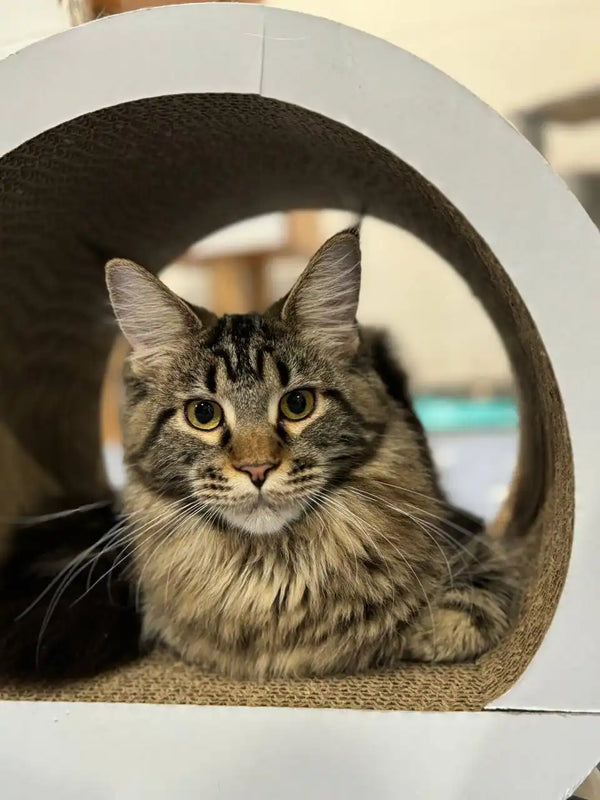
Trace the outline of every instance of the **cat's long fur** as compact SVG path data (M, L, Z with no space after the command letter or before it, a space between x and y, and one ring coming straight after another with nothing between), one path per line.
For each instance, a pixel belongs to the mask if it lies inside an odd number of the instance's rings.
M349 231L332 238L314 257L288 296L263 315L237 315L220 318L186 305L141 268L128 262L112 262L107 270L114 311L133 349L127 366L124 438L128 481L123 497L129 578L140 590L143 642L164 644L184 659L229 676L259 678L353 672L396 665L403 659L435 661L471 659L496 644L509 627L515 594L506 557L472 517L451 507L439 486L424 433L411 407L404 376L380 333L360 329L355 321L360 281L360 252L357 232ZM192 399L209 399L222 405L225 421L213 432L198 431L187 423L183 407ZM315 412L300 422L286 421L277 410L281 396L300 387L316 392ZM253 485L243 464L273 464L261 489Z

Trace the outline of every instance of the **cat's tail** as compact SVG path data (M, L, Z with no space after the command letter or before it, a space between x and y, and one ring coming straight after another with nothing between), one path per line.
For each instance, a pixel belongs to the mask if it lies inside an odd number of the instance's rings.
M19 681L59 681L91 676L137 658L140 651L140 620L129 578L129 556L118 536L119 517L113 502L78 505L71 511L54 513L38 517L17 527L9 557L0 570L0 676Z

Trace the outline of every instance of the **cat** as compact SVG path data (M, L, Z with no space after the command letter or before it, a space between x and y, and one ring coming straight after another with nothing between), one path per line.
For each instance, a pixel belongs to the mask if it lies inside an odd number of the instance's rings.
M165 647L185 661L229 677L257 680L348 673L396 667L404 660L435 662L471 660L496 645L509 629L518 592L511 562L500 543L487 537L480 521L450 505L440 486L423 429L412 408L406 378L382 332L361 327L356 320L361 274L360 234L353 228L331 237L313 257L289 293L264 313L217 316L186 303L143 268L129 261L113 260L106 267L108 289L116 319L131 348L126 364L123 422L126 483L120 502L121 523L95 539L87 552L104 560L109 552L120 595L115 611L99 612L98 592L106 592L106 570L87 578L80 614L86 641L102 635L109 643L97 669L126 660L153 646ZM61 584L71 611L71 647L63 648L47 613L35 601L27 611L44 624L48 642L37 636L35 664L38 671L88 674L97 668L73 663L73 595L82 593L82 567ZM13 673L33 664L32 643L26 644L12 628ZM18 563L26 578L40 553ZM77 528L77 514L52 522ZM0 614L0 645L7 627Z

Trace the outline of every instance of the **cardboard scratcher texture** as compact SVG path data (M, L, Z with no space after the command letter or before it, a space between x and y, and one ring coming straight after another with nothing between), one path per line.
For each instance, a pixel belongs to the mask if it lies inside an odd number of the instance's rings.
M521 393L522 436L519 473L507 534L526 537L527 580L517 625L498 648L471 664L434 666L408 664L392 673L254 684L208 676L161 653L98 679L53 689L0 686L0 698L434 710L477 710L509 688L531 660L552 620L567 570L573 524L573 469L565 416L551 365L527 309L484 241L443 195L400 159L353 130L304 109L253 95L169 95L100 110L46 132L0 159L0 380L0 427L25 455L16 481L27 487L25 507L14 508L13 493L0 494L2 516L30 511L49 491L81 496L91 500L106 496L97 423L100 382L113 335L102 267L111 256L129 257L157 271L200 237L235 220L270 211L306 207L334 207L370 213L409 230L441 254L466 278L498 327L511 358ZM14 473L15 461L0 463L2 474Z

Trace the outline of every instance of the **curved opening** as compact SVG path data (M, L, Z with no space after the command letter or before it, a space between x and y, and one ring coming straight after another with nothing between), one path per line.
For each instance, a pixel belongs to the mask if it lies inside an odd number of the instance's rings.
M181 95L154 98L105 109L50 130L0 160L0 212L4 245L0 254L1 323L0 372L5 390L0 398L1 429L19 451L9 464L3 450L3 472L9 476L1 496L3 517L28 512L42 496L67 494L98 498L106 494L97 426L101 379L113 335L103 282L103 263L112 256L125 255L158 271L203 235L240 219L279 209L331 207L369 214L406 229L433 248L463 276L496 325L511 360L519 391L522 431L517 476L500 522L507 535L524 538L528 577L518 624L500 646L474 663L449 666L408 665L391 674L274 683L258 686L205 677L180 666L174 681L171 663L160 656L91 683L42 695L63 698L245 704L335 706L407 709L478 709L508 689L529 663L550 623L566 575L573 521L573 470L566 422L552 368L527 308L485 242L443 194L399 158L353 130L296 106L249 95ZM14 698L16 690L5 687L0 696ZM31 388L31 374L36 374L35 393Z

